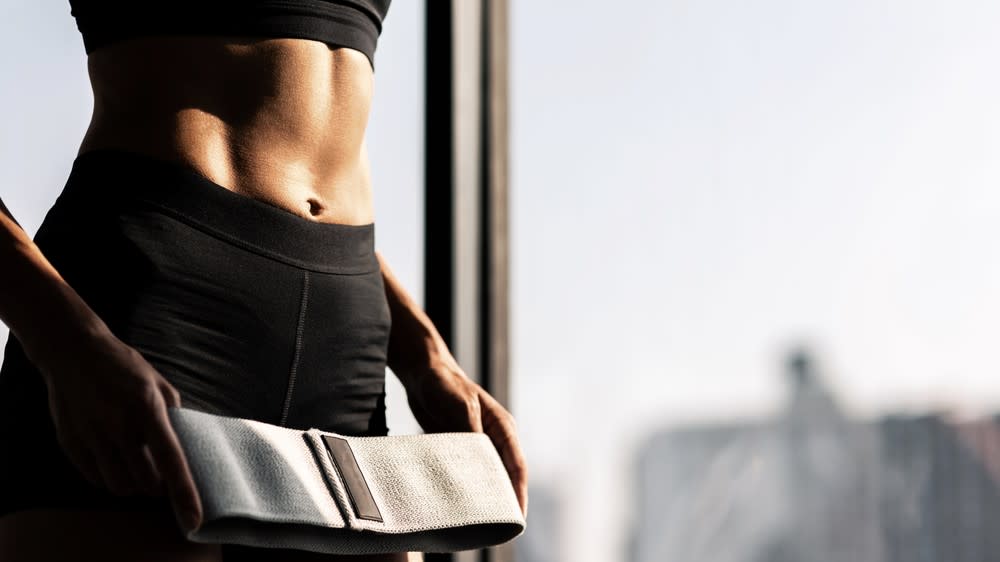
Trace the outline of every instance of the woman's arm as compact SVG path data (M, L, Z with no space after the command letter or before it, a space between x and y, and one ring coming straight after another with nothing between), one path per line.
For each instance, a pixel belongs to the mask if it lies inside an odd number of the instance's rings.
M77 347L87 340L106 332L107 328L52 266L16 221L1 199L0 201L0 272L0 321L4 322L21 343L27 355L47 378L50 372L49 362L61 356L54 350Z
M183 452L168 420L166 407L180 405L180 394L135 350L119 340L50 263L0 200L0 321L7 325L31 362L37 367L48 389L49 407L61 447L87 481L122 495L135 493L158 494L164 484L181 526L189 528L200 524L201 506Z
M376 251L379 260L392 320L388 353L388 365L400 380L406 390L408 402L416 419L427 432L470 431L486 433L495 445L509 474L523 513L527 515L527 468L524 456L518 441L514 418L500 403L464 373L430 319L403 287L391 270L382 254Z
M405 289L389 267L385 258L380 252L376 251L381 269L392 320L392 325L388 350L388 365L407 389L411 386L415 377L419 377L427 366L446 361L451 357L449 349L430 319Z

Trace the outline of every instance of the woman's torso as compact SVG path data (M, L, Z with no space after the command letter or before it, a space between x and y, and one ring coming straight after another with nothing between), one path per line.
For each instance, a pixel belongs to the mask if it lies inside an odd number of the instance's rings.
M331 49L326 43L304 39L237 37L177 37L143 37L108 45L88 55L88 67L94 94L94 113L79 152L106 147L126 149L181 163L227 189L271 204L313 221L366 225L374 220L365 134L373 91L373 71L364 53L350 48Z

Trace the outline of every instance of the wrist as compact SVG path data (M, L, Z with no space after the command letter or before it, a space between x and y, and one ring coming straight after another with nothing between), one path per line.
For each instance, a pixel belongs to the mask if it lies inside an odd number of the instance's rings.
M404 385L408 386L414 380L440 370L444 366L454 363L454 359L446 344L436 331L430 331L420 327L410 327L406 329L400 326L391 332L388 359L388 365Z
M64 300L57 300L44 309L38 317L50 320L30 324L13 333L20 342L28 359L37 367L46 383L50 383L53 377L78 368L83 354L96 348L114 337L107 325L74 293L71 297Z
M4 273L0 277L0 318L20 344L27 358L38 367L47 380L49 373L59 370L58 364L66 365L81 351L98 339L105 338L111 333L105 324L83 299L66 281L22 230L3 223L0 229L0 262ZM0 212L0 224L11 218Z
M413 383L436 373L446 372L451 364L458 367L446 343L426 313L408 293L380 254L377 252L381 266L387 301L392 319L388 347L387 364L408 391L413 389Z

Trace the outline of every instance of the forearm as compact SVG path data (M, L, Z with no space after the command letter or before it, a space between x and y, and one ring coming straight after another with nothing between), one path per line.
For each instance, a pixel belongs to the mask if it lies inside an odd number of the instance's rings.
M405 289L389 267L384 257L376 251L379 260L392 320L388 350L388 365L399 378L403 385L408 388L412 381L422 373L429 372L431 367L440 362L453 362L454 360L443 339L427 315Z
M22 344L28 357L39 367L47 367L48 361L64 354L71 347L85 344L86 340L105 334L108 328L55 269L0 201L0 318Z

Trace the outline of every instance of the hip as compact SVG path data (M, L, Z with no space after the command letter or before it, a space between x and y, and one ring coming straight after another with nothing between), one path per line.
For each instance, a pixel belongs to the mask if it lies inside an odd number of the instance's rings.
M374 224L350 225L312 221L270 205L230 191L177 164L122 150L95 150L78 156L63 190L40 227L34 241L58 271L121 340L134 347L176 387L190 407L282 425L319 428L349 434L384 434L384 377L390 318L374 246Z

